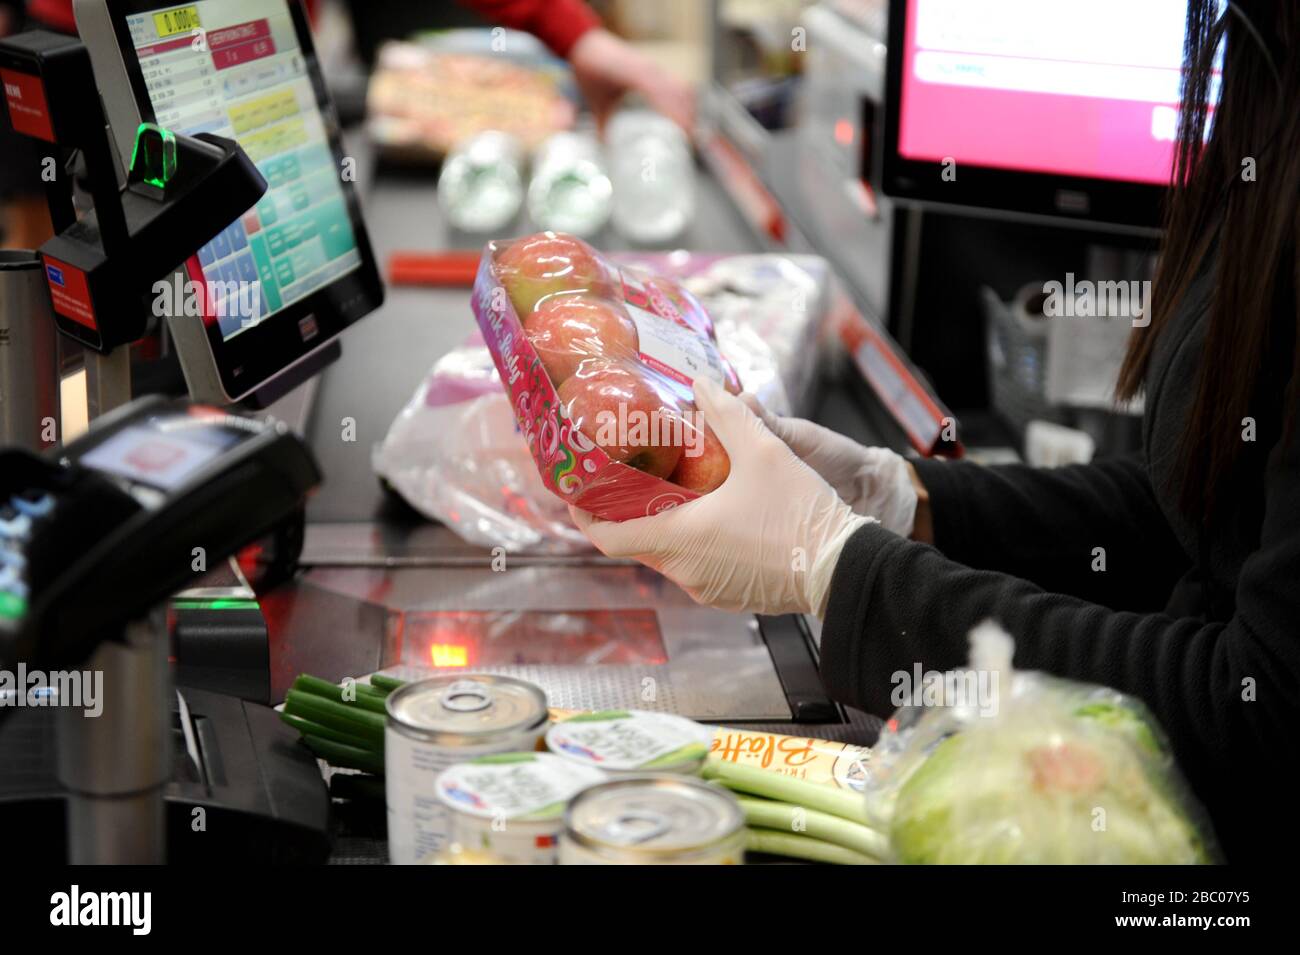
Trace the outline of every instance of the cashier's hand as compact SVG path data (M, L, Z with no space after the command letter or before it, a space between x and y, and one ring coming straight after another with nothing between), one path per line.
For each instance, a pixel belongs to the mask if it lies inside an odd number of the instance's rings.
M689 86L665 70L644 54L606 30L597 27L582 35L569 52L569 60L578 86L595 117L598 129L602 132L625 93L639 92L651 107L674 121L690 135L694 119L694 94Z
M854 513L829 484L799 458L743 402L711 382L697 378L695 392L698 407L727 452L731 463L728 479L712 493L657 515L618 523L602 521L571 506L572 518L599 550L610 557L635 559L667 576L700 603L723 609L772 614L795 612L824 614L835 564L848 537L871 519Z
M750 394L744 399L773 433L789 446L794 453L827 481L856 513L875 517L886 529L905 537L913 536L918 510L918 483L907 460L888 449L862 446L843 435L804 419L779 417L770 413Z

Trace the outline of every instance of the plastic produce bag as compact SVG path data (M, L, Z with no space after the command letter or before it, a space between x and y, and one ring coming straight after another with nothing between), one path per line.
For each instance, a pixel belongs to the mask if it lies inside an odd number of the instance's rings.
M588 541L573 525L565 506L546 490L516 426L515 418L486 346L477 337L445 355L395 419L372 461L376 471L419 512L445 523L468 542L486 547L504 547L508 550L560 554L591 550Z
M912 686L912 703L897 710L874 747L867 788L868 813L888 836L895 861L907 863L976 864L1190 864L1220 861L1208 816L1192 794L1173 759L1165 735L1142 703L1112 689L1057 679L1041 673L1012 671L1013 640L991 622L972 631L972 669L925 676L920 687Z
M730 460L693 403L693 382L703 376L734 393L742 391L739 376L719 351L711 319L695 297L675 280L609 261L578 238L545 231L516 241L488 243L472 297L475 315L510 396L522 432L546 486L561 499L612 522L657 513L715 490L729 474Z

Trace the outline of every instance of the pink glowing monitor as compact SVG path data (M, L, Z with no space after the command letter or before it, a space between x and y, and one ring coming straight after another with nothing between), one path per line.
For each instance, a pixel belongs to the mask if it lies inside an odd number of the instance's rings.
M1187 0L893 0L891 7L891 143L897 177L906 195L910 182L925 185L930 173L950 169L947 181L961 181L963 171L971 171L983 195L973 195L970 184L949 191L953 201L996 206L1014 184L1002 176L984 176L991 170L1055 178L1055 188L1040 195L1057 198L1058 209L1026 210L1068 212L1073 201L1088 215L1092 192L1104 191L1106 184L1160 187L1169 183L1178 119ZM944 200L943 190L922 188L920 198Z

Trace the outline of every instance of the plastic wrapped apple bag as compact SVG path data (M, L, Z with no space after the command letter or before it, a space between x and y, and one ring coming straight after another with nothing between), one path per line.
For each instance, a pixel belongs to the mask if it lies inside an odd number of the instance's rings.
M475 315L510 399L519 427L545 486L561 499L608 520L624 520L659 512L714 490L728 477L730 461L693 402L693 380L704 375L736 394L742 389L737 374L719 352L712 322L701 304L677 281L636 268L616 265L579 239L561 233L545 232L515 240L488 242L471 298Z
M971 631L971 669L948 672L901 674L898 686L910 686L910 700L887 723L875 747L866 792L869 815L888 836L894 860L903 863L974 864L1196 864L1220 861L1208 816L1192 794L1173 759L1163 732L1142 703L1115 690L1012 669L1013 639L991 622Z

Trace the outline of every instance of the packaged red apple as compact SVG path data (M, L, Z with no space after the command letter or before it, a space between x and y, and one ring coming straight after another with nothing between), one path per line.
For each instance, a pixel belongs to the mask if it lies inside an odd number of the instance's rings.
M602 518L616 521L654 514L693 499L718 487L730 471L727 455L693 403L693 382L705 375L735 394L742 390L737 375L718 349L711 320L699 302L677 282L641 269L615 265L579 239L561 233L545 232L515 240L488 243L471 296L474 313L510 399L515 416L545 485L560 498Z

